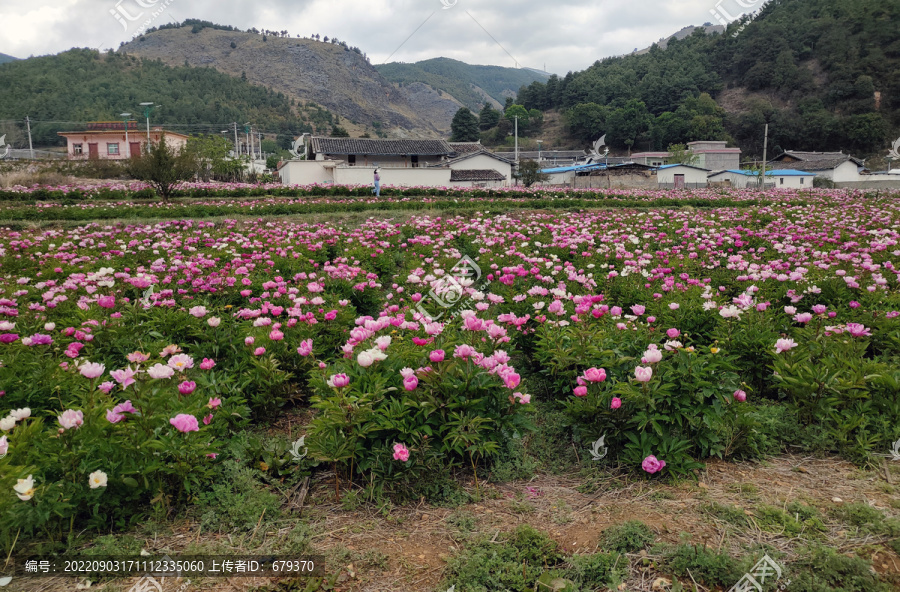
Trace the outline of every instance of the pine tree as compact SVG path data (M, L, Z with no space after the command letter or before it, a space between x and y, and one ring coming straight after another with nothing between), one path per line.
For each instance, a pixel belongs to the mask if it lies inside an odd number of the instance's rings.
M450 141L461 142L471 142L479 140L479 122L475 115L466 107L463 107L458 110L453 119L451 125L452 136Z

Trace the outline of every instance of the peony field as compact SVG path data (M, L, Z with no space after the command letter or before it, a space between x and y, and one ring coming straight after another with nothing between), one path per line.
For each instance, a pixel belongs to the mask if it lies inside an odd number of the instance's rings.
M900 194L839 190L554 191L385 189L377 200L369 189L191 184L163 203L136 184L12 188L0 191L0 549L2 556L68 554L107 556L142 554L315 556L325 571L315 578L253 577L169 582L164 590L509 591L729 591L766 558L778 565L760 590L889 592L900 583ZM89 576L7 580L9 590L134 589L139 579Z

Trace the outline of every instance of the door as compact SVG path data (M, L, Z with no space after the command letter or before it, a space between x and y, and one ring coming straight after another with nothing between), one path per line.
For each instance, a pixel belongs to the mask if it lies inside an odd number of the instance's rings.
M94 159L99 158L99 152L98 143L89 143L89 158Z
M673 177L675 182L674 184L676 189L685 189L685 176L682 174L677 174Z
M132 157L139 157L141 154L141 142L130 142L130 150L129 155Z

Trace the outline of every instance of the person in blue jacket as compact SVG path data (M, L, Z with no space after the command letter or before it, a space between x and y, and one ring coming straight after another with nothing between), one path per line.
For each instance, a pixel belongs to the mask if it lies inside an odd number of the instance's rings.
M376 197L380 197L380 183L381 179L377 167L374 172L374 188L373 193L375 193Z

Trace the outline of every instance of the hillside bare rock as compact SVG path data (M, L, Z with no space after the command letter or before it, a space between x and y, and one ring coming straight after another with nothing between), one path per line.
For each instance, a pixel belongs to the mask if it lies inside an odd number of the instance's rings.
M361 55L339 45L306 39L269 36L264 42L263 35L207 28L193 34L190 27L156 31L139 37L119 48L120 52L150 59L158 59L167 64L209 67L233 76L245 76L249 82L271 88L301 102L313 102L352 122L368 125L378 121L394 135L409 137L432 137L448 129L452 114L447 116L453 102L449 97L431 97L425 89L414 88L412 93L389 82Z

